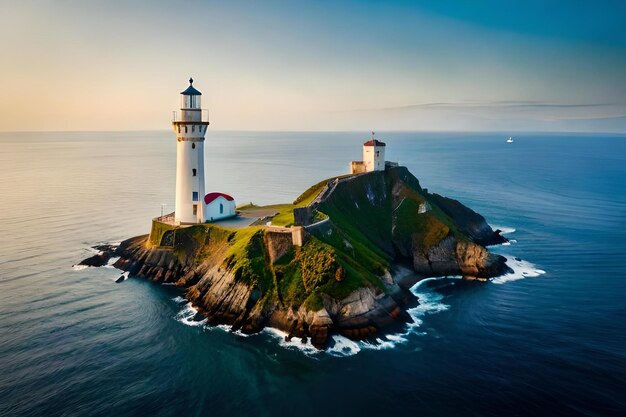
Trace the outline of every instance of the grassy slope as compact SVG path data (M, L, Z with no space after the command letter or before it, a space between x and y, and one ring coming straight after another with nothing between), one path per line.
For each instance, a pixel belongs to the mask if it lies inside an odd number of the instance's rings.
M432 211L417 215L419 205L428 200L428 194L423 191L414 177L399 178L397 171L360 176L349 182L340 183L332 197L320 205L318 217L331 216L329 231L311 236L302 248L295 247L272 265L266 252L263 227L254 226L233 230L210 224L200 225L176 230L176 253L180 256L194 255L196 263L212 259L234 272L235 279L261 291L262 300L276 302L296 310L302 305L311 310L321 309L324 294L336 299L342 299L359 288L368 286L384 292L385 288L380 279L395 256L394 242L406 240L429 248L448 234L458 234L454 222L431 202ZM308 205L318 194L329 180L324 180L310 188L292 204L268 206L259 209L275 208L279 213L273 220L273 224L288 225L293 222L293 207ZM396 198L391 197L393 188Z
M310 187L303 193L291 204L282 204L263 207L266 208L277 208L278 214L271 219L272 225L279 226L288 227L294 224L294 219L293 212L294 208L308 206L320 193L328 182L337 178L343 178L346 176L340 176L326 179L317 183ZM320 220L324 218L324 215L316 213L316 220Z

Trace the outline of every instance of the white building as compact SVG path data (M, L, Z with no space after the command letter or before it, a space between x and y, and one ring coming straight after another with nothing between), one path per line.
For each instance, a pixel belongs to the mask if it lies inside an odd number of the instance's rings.
M352 161L350 166L352 175L353 174L376 171L381 171L385 170L385 151L386 143L377 140L373 138L363 144L363 157L362 161Z
M207 193L204 199L204 212L206 221L212 221L224 218L236 216L236 205L233 197L227 194L217 192Z
M201 107L201 92L193 87L193 79L189 79L189 87L181 93L181 104L180 113L175 112L172 124L177 140L176 187L175 216L175 223L202 223L219 218L228 216L216 216L208 212L213 206L205 202L204 144L206 131L209 124L208 115L204 116ZM229 196L229 204L235 204L233 198ZM222 210L229 213L233 212L228 204L229 210Z

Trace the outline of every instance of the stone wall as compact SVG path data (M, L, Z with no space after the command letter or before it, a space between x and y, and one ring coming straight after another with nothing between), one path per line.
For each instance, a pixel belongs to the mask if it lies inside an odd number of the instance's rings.
M314 210L311 205L310 206L302 207L294 208L293 212L294 218L294 224L297 225L305 226L311 223L312 219L312 215Z
M291 233L287 233L267 230L264 237L269 256L272 263L287 253L293 246L292 236Z
M350 165L350 171L352 174L356 174L365 173L366 171L366 166L364 162L365 161L352 161Z

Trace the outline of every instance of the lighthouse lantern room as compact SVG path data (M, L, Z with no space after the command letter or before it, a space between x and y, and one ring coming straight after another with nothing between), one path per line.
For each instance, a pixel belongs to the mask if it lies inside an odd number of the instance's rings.
M203 117L203 112L201 108L201 93L193 85L193 79L189 78L189 87L181 93L181 104L180 113L175 112L172 125L177 141L176 182L175 221L179 223L200 223L205 221L204 204L203 198L205 194L204 151L205 134L209 124L208 117Z

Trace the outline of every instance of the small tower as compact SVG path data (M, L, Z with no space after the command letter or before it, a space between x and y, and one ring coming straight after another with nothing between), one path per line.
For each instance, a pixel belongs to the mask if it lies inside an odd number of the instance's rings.
M377 171L381 171L385 170L385 149L386 143L379 141L374 138L374 132L372 132L372 138L368 141L363 144L363 163L365 166L365 172Z
M177 145L176 180L175 222L183 223L201 223L205 221L203 200L205 193L204 152L204 145L206 129L209 124L208 117L203 117L203 112L201 108L201 92L193 87L193 79L189 78L189 87L181 93L181 102L180 115L176 111L171 124L176 135Z

